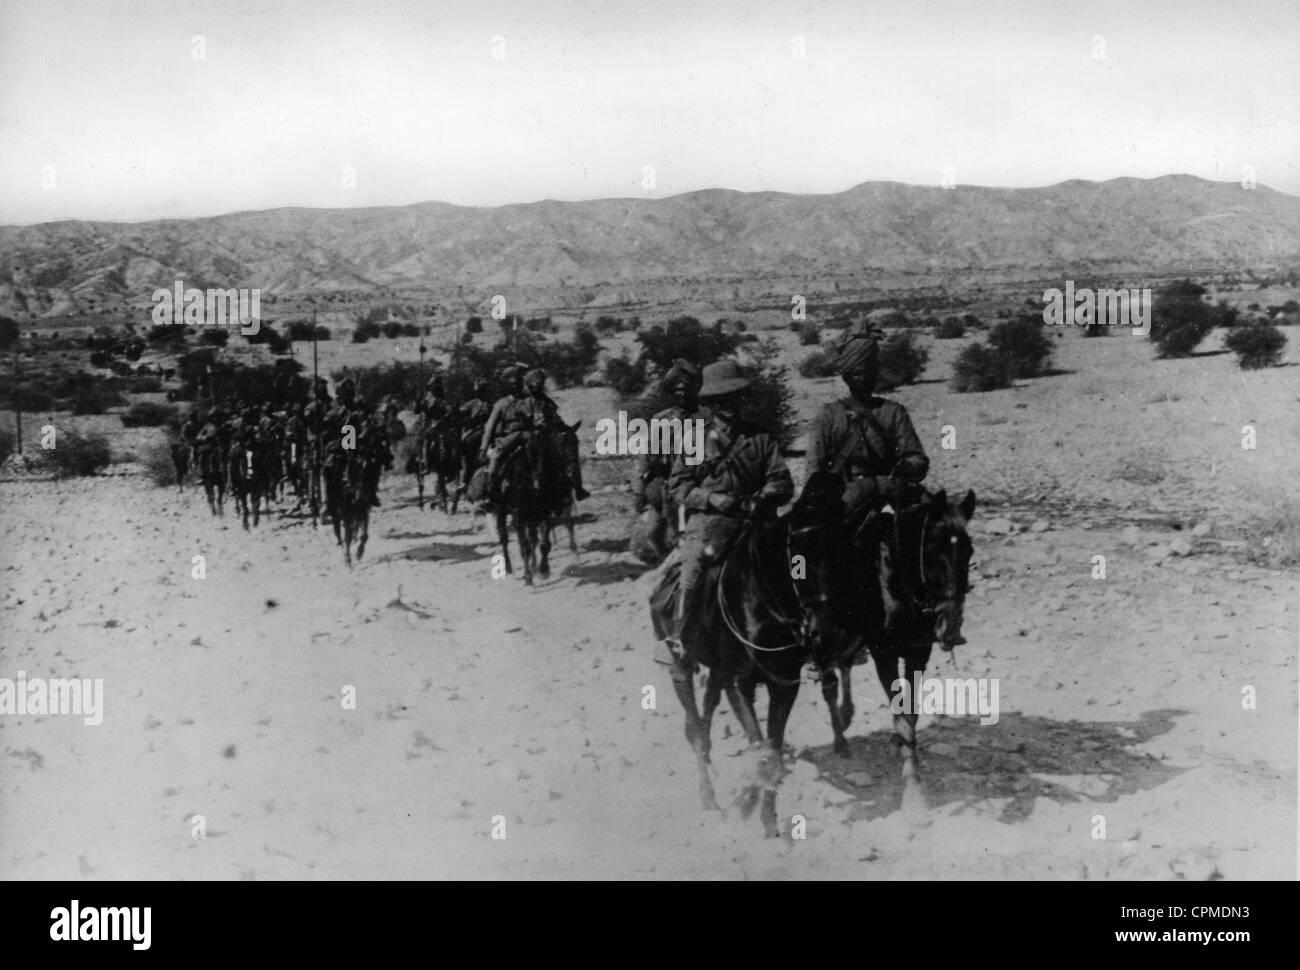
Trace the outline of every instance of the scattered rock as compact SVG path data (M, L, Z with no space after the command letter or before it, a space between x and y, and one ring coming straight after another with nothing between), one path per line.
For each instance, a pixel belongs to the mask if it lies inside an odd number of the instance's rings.
M1201 522L1192 527L1191 534L1195 537L1203 537L1209 535L1211 531L1211 525L1207 522Z
M1013 530L1013 524L1010 519L1000 517L991 520L985 523L985 529L989 534L999 535L1010 534Z
M1030 531L1037 533L1047 532L1050 528L1050 523L1044 519L1039 519L1034 521L1030 527Z
M1190 541L1186 537L1179 536L1170 541L1168 548L1171 553L1181 556L1186 556L1191 554L1192 549Z

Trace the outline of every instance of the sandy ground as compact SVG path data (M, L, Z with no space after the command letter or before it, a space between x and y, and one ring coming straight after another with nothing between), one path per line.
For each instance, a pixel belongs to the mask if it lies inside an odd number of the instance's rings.
M197 492L153 489L138 477L0 485L0 676L103 678L104 723L92 727L73 717L0 716L0 878L538 878L1295 878L1297 871L1297 576L1246 562L1250 517L1295 486L1300 432L1294 367L1244 376L1226 355L1153 363L1148 344L1127 337L1062 341L1057 375L988 395L953 395L939 382L901 390L935 462L934 481L980 492L965 647L931 667L932 676L998 677L1001 718L992 726L966 716L922 717L923 804L904 800L882 691L867 667L856 670L852 757L835 756L821 692L806 685L789 725L790 769L778 796L782 820L803 816L807 838L763 840L758 821L701 813L678 704L664 670L653 663L646 594L653 577L623 551L629 499L620 489L621 464L592 461L588 475L601 488L578 526L579 554L558 539L553 580L534 588L491 576L492 539L480 521L415 509L411 478L389 476L363 563L349 572L330 534L288 516L245 534L232 517L213 519ZM723 799L753 765L725 703L715 724L715 756ZM589 388L560 395L564 413L590 428L611 407L607 391ZM798 382L801 416L838 393L832 381ZM942 379L961 342L938 343L927 379ZM1244 423L1257 425L1258 449L1240 448ZM957 449L939 448L942 425L955 425ZM1107 579L1092 579L1092 556L1106 556ZM191 578L193 556L206 557L206 579ZM207 838L191 837L201 814Z

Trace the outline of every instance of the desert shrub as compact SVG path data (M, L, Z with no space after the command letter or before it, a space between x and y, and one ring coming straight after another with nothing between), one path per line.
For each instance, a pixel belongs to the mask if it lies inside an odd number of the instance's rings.
M135 402L127 411L120 415L123 427L153 427L175 425L179 423L179 413L176 407L165 404L150 402Z
M322 325L315 324L308 320L295 320L288 324L286 332L287 339L296 342L309 342L314 338L318 341L330 340L330 332L328 328Z
M798 329L799 337L801 346L817 346L820 342L820 329L814 321L809 320L805 320L800 323Z
M914 333L910 331L901 331L890 335L882 344L880 350L880 368L879 389L886 391L891 390L901 385L915 382L924 371L929 359L929 350L921 344Z
M14 452L15 444L15 438L12 432L5 429L0 429L0 464L4 461Z
M390 320L380 325L380 329L383 336L389 339L394 339L402 335L403 327L402 322Z
M998 324L990 333L989 343L1005 357L1011 378L1025 378L1039 376L1049 366L1052 350L1052 342L1045 332L1041 317L1023 315L1015 319Z
M158 324L150 327L145 335L145 339L149 344L157 346L165 345L184 340L187 327L170 324Z
M162 382L158 377L139 377L130 384L130 391L133 393L157 393L162 391L163 387Z
M640 394L648 385L648 376L645 362L639 358L634 362L625 351L618 357L611 357L607 359L603 372L603 382L614 390L618 395L625 397Z
M706 329L696 317L680 316L668 321L665 327L656 326L637 334L637 339L642 348L641 355L649 364L654 364L660 373L666 372L677 358L686 359L700 368L732 352L738 344L737 336L725 333L717 324Z
M128 361L138 361L142 356L145 349L145 343L137 338L128 342L123 349L123 354Z
M89 362L91 366L98 368L108 368L112 362L111 358L107 351L101 350L93 350L89 357Z
M826 351L820 349L812 352L798 362L797 369L800 375L806 378L821 378L835 375L832 366L832 355Z
M107 437L101 434L90 434L84 435L71 431L62 431L56 436L55 447L45 452L56 465L62 477L90 476L108 466L111 460L111 453Z
M230 331L225 328L214 327L205 329L200 333L199 341L202 346L222 347L226 346L229 340L230 335Z
M401 325L401 336L406 337L421 337L422 329L417 323L406 323Z
M1011 387L1011 378L1009 361L998 349L981 343L974 343L962 350L955 362L951 386L957 393L982 392Z
M1239 366L1243 369L1260 369L1278 365L1281 361L1282 352L1287 342L1287 337L1275 326L1265 323L1255 323L1236 327L1229 333L1224 342L1225 347L1237 354Z
M1157 295L1152 308L1152 319L1149 337L1158 346L1158 356L1163 358L1188 356L1214 327L1217 316L1213 308L1201 300L1205 290L1188 279L1167 284Z
M67 401L68 408L75 415L90 415L105 414L110 408L126 404L125 399L116 391L101 386L92 385L76 388Z
M20 336L20 327L16 320L7 316L0 316L0 350L6 350L16 344Z
M165 443L156 442L147 448L141 461L143 465L147 476L153 485L160 487L175 486L176 482L175 468L171 454L171 438ZM192 468L190 474L195 474Z
M624 326L624 321L620 318L609 315L599 315L595 323L595 331L600 335L606 335L618 332L622 330Z
M7 387L6 392L0 395L0 400L4 401L6 406L12 409L15 403L20 404L24 412L46 411L55 409L56 400L52 393L42 387L31 387L23 386L20 390L17 402L15 402L11 387Z
M936 339L956 339L964 337L965 333L965 328L961 320L956 315L950 315L942 320L936 329L935 334Z
M465 333L470 334L481 334L483 331L483 323L481 317L477 316L472 316L467 319L465 326Z
M288 340L268 323L261 323L257 332L245 335L245 339L251 344L265 344L271 353L276 354L287 353L290 348Z
M357 322L351 337L352 342L357 343L364 343L371 339L375 339L381 336L382 330L379 323L366 320L363 319Z

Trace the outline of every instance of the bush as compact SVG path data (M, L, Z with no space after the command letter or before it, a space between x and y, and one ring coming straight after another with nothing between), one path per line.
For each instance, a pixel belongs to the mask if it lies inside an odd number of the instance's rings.
M735 335L726 334L718 324L706 329L697 318L689 316L680 316L669 320L666 327L656 326L637 334L637 339L642 348L641 356L649 364L654 364L660 373L665 373L677 358L685 359L701 368L734 351L739 342Z
M465 334L481 334L483 331L483 325L481 317L477 316L472 316L467 319L465 326Z
M924 371L929 359L929 350L920 344L912 331L901 331L893 334L884 341L880 350L880 369L879 390L890 391L900 385L914 383Z
M286 334L288 340L299 342L309 342L314 338L318 341L330 340L330 332L328 328L322 325L318 325L308 320L295 320L288 324Z
M806 320L801 322L798 328L799 337L801 346L817 346L820 342L820 329L814 321Z
M959 393L982 392L1011 387L1010 361L997 349L981 343L975 343L962 350L954 364L954 375L951 381L952 389Z
M991 345L1002 354L1005 359L1011 378L1027 378L1041 375L1049 364L1053 346L1050 338L1046 335L1041 317L1023 315L1017 318L997 325L990 334L989 340Z
M15 444L15 437L11 432L5 429L0 429L0 463L2 463L14 452Z
M142 427L177 426L180 420L178 409L172 405L150 402L137 402L120 416L123 427Z
M1218 314L1202 300L1204 289L1188 279L1170 283L1160 291L1153 304L1149 338L1157 344L1159 358L1187 357L1214 327Z
M622 319L609 315L600 315L595 322L595 329L598 334L605 335L621 331L624 327L624 323Z
M353 343L365 343L370 339L374 339L380 337L382 333L381 324L368 320L364 319L357 322L351 338Z
M634 396L642 393L648 384L647 368L643 360L632 361L625 350L621 356L607 359L603 372L603 381L622 397Z
M262 323L256 333L245 335L245 339L251 344L265 344L272 354L280 354L287 353L290 349L288 340L268 323Z
M73 393L68 402L69 408L74 415L90 415L105 414L110 408L126 404L125 399L116 391L102 387L94 386L85 386L79 388Z
M71 431L60 431L55 440L55 447L46 452L57 466L62 477L76 477L92 475L109 465L111 460L111 452L107 438L101 434L82 435Z
M806 378L820 378L834 376L834 371L831 365L833 356L826 351L820 349L810 353L799 362L797 368L800 375Z
M401 336L403 331L403 324L398 321L394 321L390 320L379 326L383 336L389 339L394 339Z
M955 316L949 316L944 318L936 329L935 335L936 339L958 339L964 337L965 333L965 328L961 320Z
M200 334L199 343L204 346L223 347L229 342L230 332L227 328L214 327L203 330Z
M131 393L156 393L161 392L163 388L162 381L156 377L141 377L132 382L130 386Z
M401 326L401 336L408 337L417 337L421 336L421 327L415 323L406 323Z
M165 443L153 443L146 451L142 460L147 476L154 485L159 487L176 486L176 475L171 453L172 439ZM192 468L190 474L195 474Z
M1287 337L1275 326L1265 323L1255 323L1234 328L1227 336L1224 343L1225 347L1238 355L1239 366L1243 369L1259 369L1276 366L1281 362L1282 351L1287 342Z

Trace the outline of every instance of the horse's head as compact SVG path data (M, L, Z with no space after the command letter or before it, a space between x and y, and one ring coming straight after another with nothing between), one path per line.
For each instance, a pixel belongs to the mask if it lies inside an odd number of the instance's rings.
M950 504L945 491L940 490L922 503L923 521L920 556L921 573L925 599L933 607L934 637L945 652L967 642L961 633L964 614L964 600L969 588L968 573L972 547L966 526L974 511L976 500L974 492L969 490L957 506Z

